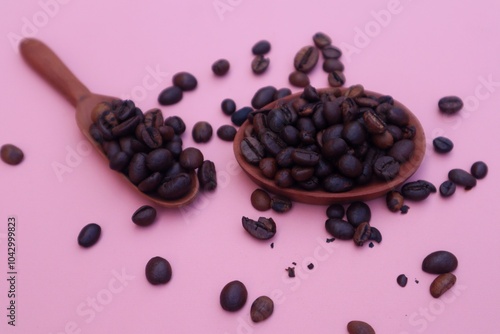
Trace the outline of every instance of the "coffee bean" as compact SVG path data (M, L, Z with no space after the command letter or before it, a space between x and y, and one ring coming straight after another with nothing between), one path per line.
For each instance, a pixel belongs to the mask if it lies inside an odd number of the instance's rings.
M161 257L157 256L150 259L146 265L145 270L145 274L148 282L154 285L166 284L171 280L172 276L172 268L169 262L165 259Z
M471 167L471 175L472 175L477 179L481 179L485 178L488 172L488 167L485 162L480 161L476 161Z
M134 117L128 119L114 127L113 127L111 131L114 137L121 137L134 133L135 130L137 126L140 122L142 117L138 116L134 116Z
M227 74L230 68L230 64L228 60L224 59L220 59L216 61L215 61L212 66L212 72L217 76L223 76Z
M278 90L277 90L274 97L274 100L277 100L283 98L292 94L291 90L288 88L282 88Z
M310 85L308 85L304 88L303 92L300 97L301 98L307 101L312 103L320 101L320 97L316 88ZM308 120L308 118L302 118L298 120ZM304 112L298 114L302 115L306 116Z
M274 101L274 97L277 91L276 87L271 86L267 86L259 89L254 95L251 101L252 107L256 109L259 109Z
M387 127L385 123L377 113L372 109L369 109L363 113L363 118L365 126L367 130L370 134L381 134L385 132Z
M402 274L397 277L397 283L399 286L404 287L407 285L408 279L406 276L407 275Z
M351 203L348 207L346 211L346 215L348 222L354 226L354 227L358 227L361 223L366 222L370 222L371 216L371 211L368 205L363 202L358 201Z
M240 310L245 305L248 295L247 289L243 283L237 280L229 282L225 285L221 291L220 296L220 304L223 309L227 311L234 312Z
M455 96L448 96L441 98L438 103L439 110L443 113L448 115L457 113L459 111L463 108L463 102L459 97Z
M375 334L375 330L367 323L362 321L350 321L347 326L348 333L351 334Z
M330 37L324 33L320 32L318 32L313 35L313 41L316 46L317 47L321 49L322 49L327 46L331 45L332 41Z
M284 169L279 169L276 173L274 177L274 180L276 185L281 188L287 188L291 187L294 183L294 180L291 174L291 170L287 168L282 168Z
M437 191L434 185L428 181L420 180L411 182L405 183L401 189L401 192L405 199L408 199L416 201L420 201L425 199L432 193Z
M179 157L179 162L181 166L185 169L189 171L192 170L199 168L202 164L204 160L204 158L203 153L198 149L193 147L189 147L184 149L181 153Z
M439 191L442 197L449 197L453 195L455 193L456 189L456 184L451 181L447 180L442 183L439 188Z
M334 218L341 219L344 217L345 211L343 205L339 204L332 204L327 208L326 213L327 217L332 219Z
M121 152L121 148L119 142L115 141L117 140L114 140L110 141L104 141L102 145L103 150L108 158L108 159L120 152Z
M97 224L93 223L91 223L83 227L78 236L78 244L83 247L87 248L92 246L97 243L100 237L101 233L101 227Z
M212 126L208 122L204 121L200 121L194 124L192 131L192 136L195 142L198 143L205 143L209 141L211 139L213 132Z
M259 139L262 144L267 152L272 156L276 156L279 152L285 148L286 148L286 145L276 133L270 130L265 130L259 137Z
M260 40L262 41L258 41L252 48L252 53L255 55L262 55L266 54L270 51L271 47L271 45L269 41L265 40Z
M267 240L273 237L276 233L276 224L272 218L259 217L257 221L246 217L242 217L242 224L245 230L252 236L257 239L262 240Z
M400 163L403 163L409 160L413 154L415 147L415 143L411 140L407 139L403 139L395 143L392 147L387 154L388 156L392 157L397 161Z
M257 189L251 193L251 203L254 208L259 211L266 211L270 209L271 207L271 198L269 194L265 191L261 189Z
M262 174L269 179L274 179L276 173L278 169L278 165L277 164L276 159L268 157L269 158L264 158L259 161L259 168Z
M205 191L212 191L216 189L217 185L217 178L215 164L209 160L205 160L198 169L197 174L201 189Z
M449 180L453 182L457 185L465 187L466 190L470 189L476 186L477 182L475 177L474 177L463 169L452 169L448 174L448 176Z
M319 56L319 52L315 47L311 46L306 46L299 50L294 59L294 66L296 70L305 73L309 73L316 65L318 61Z
M94 123L90 126L89 131L90 135L91 135L95 142L99 143L101 145L104 140L103 136L102 134Z
M407 126L409 122L409 115L402 109L398 107L391 107L387 112L385 116L386 118L386 122L399 126Z
M264 296L260 296L252 303L250 313L252 321L256 323L263 321L267 319L272 315L274 308L274 304L271 298Z
M160 105L166 106L175 104L182 100L183 94L183 93L182 89L176 86L172 86L165 89L161 92L158 98L158 101Z
M396 191L391 191L387 193L386 198L386 202L387 206L390 211L395 212L400 211L400 210L404 204L404 198L403 196L400 192Z
M147 127L142 130L141 137L140 137L147 147L153 149L161 147L163 143L163 138L161 134L157 128L151 127Z
M299 87L305 87L310 84L310 80L308 76L304 73L299 71L295 71L289 74L289 83L294 86Z
M290 211L292 207L292 202L290 199L282 197L276 196L271 199L271 208L276 212L280 213L284 213Z
M323 63L322 69L323 67L324 72L329 73L335 72L336 71L343 72L344 70L344 65L340 60L336 59L326 59Z
M362 125L358 122L354 121L344 125L342 132L342 136L345 140L346 142L352 146L357 146L361 145L365 141L366 135L365 131Z
M443 294L454 286L456 282L456 277L454 274L450 273L444 273L435 278L433 282L431 283L430 287L430 291L431 295L435 298L440 298Z
M186 129L186 127L184 121L178 116L171 116L167 118L166 117L164 124L169 126L173 128L174 132L176 135L180 135L184 133Z
M246 161L254 165L259 164L260 160L265 156L265 152L264 147L258 140L252 137L246 137L241 141L240 145L240 149L242 154Z
M146 160L146 165L148 169L154 172L162 172L166 170L171 166L172 166L174 162L174 158L172 154L169 150L163 148L159 148L152 151L147 155Z
M346 80L345 75L340 71L332 71L334 72L330 72L328 76L328 82L331 87L340 87L344 85Z
M292 176L295 181L300 182L306 181L310 179L314 174L315 173L315 169L311 167L293 166L291 170Z
M286 125L281 129L280 134L280 138L284 140L287 144L291 146L295 146L299 144L300 140L299 134L300 136L300 134L299 130L295 127L291 125Z
M269 66L270 62L270 59L265 57L261 55L256 55L258 56L255 56L251 64L251 68L254 74L261 74L265 72Z
M453 148L454 147L453 143L450 139L441 136L436 138L433 141L433 146L436 152L439 153L446 153L450 152Z
M328 45L330 46L323 47L321 51L324 58L327 59L337 59L341 57L342 53L342 51L338 48L332 45Z
M341 138L334 138L332 139L327 141L323 144L321 152L322 152L323 157L329 160L335 159L342 156L347 152L348 146L346 142Z
M179 72L173 76L173 85L178 87L182 90L185 91L189 91L194 90L197 86L198 83L196 78L191 73L185 72Z
M161 183L163 179L163 175L159 172L154 172L139 183L137 187L142 192L147 193L155 191L159 186Z
M388 181L394 179L398 175L400 168L399 163L393 158L389 156L382 156L376 160L373 166L373 171L376 176L380 179Z
M249 115L253 110L251 107L244 107L234 112L231 116L231 120L234 125L239 126L240 126L247 120Z
M114 110L114 114L120 122L125 121L125 120L134 116L136 112L136 107L134 102L130 100L126 100L117 102L119 105L115 107L117 108L111 108ZM105 108L109 110L110 106L109 105Z
M221 125L223 126L219 127L216 133L219 138L225 141L229 141L229 142L233 141L237 131L233 126L229 125Z
M144 205L138 209L133 213L132 218L133 223L134 223L139 226L148 226L152 224L155 220L157 214L156 209L148 205Z
M450 252L440 250L442 251L437 251L430 254L426 256L422 263L422 270L427 273L434 274L442 274L451 272L455 270L458 265L458 261L455 255Z
M167 178L159 187L157 191L160 197L167 200L171 200L178 199L182 197L188 193L191 189L191 178L189 174L185 173L181 173L174 176Z
M363 246L366 241L370 239L371 233L371 228L368 222L364 222L357 226L353 237L353 239L354 243L358 246Z
M371 234L370 232L369 240L375 241L375 242L379 243L382 241L382 237L381 233L377 228L373 227L371 227L370 230Z
M324 189L328 192L335 193L345 192L350 190L353 188L354 184L352 180L343 176L337 174L333 174L333 175L328 176L324 179L322 184Z
M325 227L328 233L329 233L336 238L342 240L349 240L353 238L355 232L355 228L351 224L344 220L340 219L328 219L325 223Z
M123 171L128 165L131 159L125 152L119 152L108 158L110 159L109 160L109 165L110 169L117 171Z
M136 153L132 158L129 164L128 169L128 176L131 182L135 184L138 184L148 176L149 176L150 172L147 167L146 161L148 156L144 153Z
M12 144L3 144L0 150L0 154L2 161L10 165L17 165L21 163L24 158L24 154L22 150L16 146Z
M346 154L345 154L339 159L338 164L338 169L341 174L349 178L355 178L361 175L363 166L359 159L352 155Z
M221 109L225 115L232 115L236 110L236 104L234 101L234 100L227 98L228 99L224 99L221 103Z

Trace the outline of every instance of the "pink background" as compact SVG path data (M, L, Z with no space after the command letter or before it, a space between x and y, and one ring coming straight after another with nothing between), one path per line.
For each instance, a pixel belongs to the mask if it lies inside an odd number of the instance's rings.
M212 0L127 2L121 1L1 1L0 40L2 114L0 144L13 143L25 150L25 161L16 168L0 163L0 333L346 333L346 322L355 319L367 321L380 333L498 333L499 284L499 168L500 46L499 1L343 1ZM421 167L412 179L426 179L439 186L451 168L468 168L475 160L487 161L491 173L468 193L461 188L448 200L434 194L425 202L411 204L407 216L388 212L383 199L371 200L372 224L383 233L383 242L372 249L337 240L326 244L325 207L297 204L289 214L260 213L251 207L249 195L256 188L235 164L231 144L214 137L208 144L195 144L189 134L194 122L207 119L216 128L231 121L218 108L223 98L232 97L240 107L247 105L256 89L268 85L285 88L296 50L312 43L311 36L319 30L331 35L335 45L342 47L348 85L361 83L368 89L393 95L419 116L429 141L441 134L453 140L456 148L447 156L436 155L430 146ZM165 115L180 115L189 127L183 138L186 147L197 146L218 166L219 186L214 194L204 195L185 210L159 209L158 221L149 228L137 228L129 218L138 207L147 203L129 190L96 153L86 151L86 141L77 128L72 107L24 64L10 40L21 34L33 34L53 48L81 80L94 92L122 97L133 97L143 110L158 107L156 98L177 71L189 71L197 77L200 85L177 105L162 108ZM442 249L452 251L459 259L457 286L437 301L427 292L434 277L421 271L421 260L430 252ZM12 214L18 218L17 289L17 327L7 326L6 246L7 218ZM273 216L279 226L273 244L255 241L241 228L241 216ZM235 278L246 284L250 297L241 312L227 313L218 305L221 287ZM174 276L168 286L151 286L144 277L145 262L158 254L171 262ZM252 44L264 38L272 43L268 73L255 77L250 70ZM249 315L251 302L260 295L268 295L275 300L275 314L264 323L252 324ZM100 241L91 249L81 249L75 240L81 228L92 221L104 229ZM454 93L468 103L458 115L444 118L437 110L438 98ZM213 61L224 56L233 65L227 77L215 78L209 69ZM327 86L326 76L319 65L311 75L313 86ZM296 262L297 277L289 280L284 269ZM410 278L404 290L395 283L401 272ZM58 176L53 166L67 166L68 172ZM156 79L144 82L155 68L161 73ZM226 12L217 12L213 3L226 4ZM497 84L484 86L488 78ZM95 310L87 304L96 299ZM364 40L359 31L370 34Z

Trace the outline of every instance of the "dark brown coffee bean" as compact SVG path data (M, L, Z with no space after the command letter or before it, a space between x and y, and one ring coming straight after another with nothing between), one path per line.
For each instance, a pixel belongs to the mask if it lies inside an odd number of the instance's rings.
M389 156L385 156L378 158L375 162L373 166L373 171L376 176L380 179L385 180L391 180L395 178L399 173L400 168L400 164L393 158Z
M149 176L150 172L146 165L147 155L144 153L136 153L132 158L129 164L128 169L128 176L132 183L136 184L136 185Z
M409 115L403 109L396 107L391 107L387 112L385 116L386 118L386 122L399 126L404 126L408 125L409 121Z
M285 213L291 210L292 206L292 202L290 199L282 197L276 196L271 199L271 208L275 211L279 213Z
M426 256L422 263L422 271L432 274L441 274L448 273L453 271L457 268L458 264L458 260L455 255L448 251L437 251L430 254Z
M265 40L259 40L252 48L252 53L255 55L263 55L268 53L271 49L271 45L269 41Z
M289 74L289 83L294 86L299 87L305 87L310 84L310 80L307 74L304 73L299 71L295 71Z
M254 74L258 74L259 75L265 72L269 66L270 62L270 59L265 57L261 55L256 55L258 56L255 56L251 64L251 68Z
M300 140L299 136L300 132L296 127L289 125L285 125L280 132L280 138L287 144L291 146L295 146L299 144Z
M191 178L189 174L185 173L180 173L175 176L167 178L159 187L157 191L160 197L167 200L171 200L178 199L182 197L188 193L191 189Z
M316 46L317 47L321 49L322 49L327 46L331 45L332 41L330 37L324 33L320 32L318 32L313 35L313 41Z
M455 275L451 273L444 273L435 278L433 282L431 283L430 287L430 291L431 295L435 298L439 298L440 297L447 291L452 288L455 284L457 279Z
M488 172L488 168L487 164L482 161L476 161L471 167L471 175L472 175L477 179L481 179L485 178Z
M162 172L166 170L171 166L172 166L174 162L174 158L172 154L169 150L163 148L159 148L152 151L147 155L146 160L146 164L149 170L156 172Z
M448 176L449 180L453 182L457 185L465 187L466 190L470 189L476 186L477 183L476 178L464 170L462 169L452 169L448 174Z
M192 136L195 142L198 143L204 143L208 142L211 138L213 133L213 129L209 122L203 121L201 121L196 123L195 124L192 130Z
M438 103L439 110L443 113L446 114L454 114L461 110L463 107L463 102L459 97L455 96L448 96L441 98Z
M221 103L221 109L225 115L232 115L236 110L236 104L234 101L234 100L227 98L229 99L224 99Z
M344 125L342 132L342 136L345 140L346 142L352 146L357 146L361 145L365 141L366 135L365 131L362 125L358 122L354 121Z
M274 97L277 91L276 87L270 86L267 86L260 88L254 95L251 101L252 107L256 109L259 109L274 101Z
M331 163L327 161L322 157L321 157L318 163L314 168L315 168L315 176L319 178L324 178L333 173L333 167Z
M162 113L160 109L156 108L149 110L144 114L144 118L143 122L146 127L153 127L158 129L159 128L164 125L164 118Z
M317 189L320 188L321 184L321 183L318 177L314 176L312 176L312 177L305 181L299 182L297 183L298 187L308 191L312 191Z
M447 180L442 183L439 188L439 191L442 197L449 197L453 195L455 193L456 189L456 184L451 181Z
M354 185L354 182L350 179L343 176L336 174L332 174L334 175L327 176L323 181L323 187L327 192L336 193L344 192L348 191L352 189Z
M393 212L397 212L401 209L404 204L404 198L402 194L400 192L396 191L391 191L387 193L386 198L386 203L389 210Z
M155 220L157 214L156 209L148 205L144 205L138 209L133 213L132 218L133 223L139 226L148 226L152 224Z
M437 191L434 185L428 181L420 180L411 182L405 183L401 189L401 192L405 199L408 199L416 201L420 201L425 199L432 193Z
M145 127L141 134L141 138L144 143L150 148L153 149L161 147L163 143L163 138L159 130L153 127Z
M267 319L272 315L274 308L274 304L271 298L264 296L260 296L252 303L250 313L252 321L256 323L263 321Z
M128 155L124 152L118 152L109 158L109 165L110 169L117 171L122 171L127 167L130 162L131 159L129 155Z
M111 131L114 137L122 137L131 134L133 134L137 126L140 122L142 117L136 116L133 117L128 119L114 127L113 127Z
M78 236L77 241L78 239L78 244L83 247L88 248L96 244L100 237L101 233L101 228L98 224L92 223L89 224L83 227Z
M344 217L345 211L343 205L339 204L332 204L327 208L326 213L327 217L330 218L334 218L341 219Z
M166 118L164 124L172 127L176 135L180 135L184 133L186 129L186 127L184 121L178 116L171 116Z
M223 76L227 74L230 68L230 64L228 60L224 59L220 59L216 61L215 61L212 66L212 72L217 76Z
M100 145L104 140L103 136L102 134L97 127L96 124L92 123L89 129L89 134L91 135L95 142L99 143Z
M338 164L338 169L341 174L349 178L355 178L361 175L363 167L363 166L359 159L352 155L346 154L345 154L339 159Z
M278 169L278 166L275 158L264 158L259 161L259 168L262 174L269 179L273 179Z
M320 159L320 154L317 153L312 151L297 148L293 152L291 156L294 163L295 163L301 166L312 167L313 167L318 164L318 163Z
M315 173L315 169L311 167L307 167L295 166L291 169L292 176L296 182L302 182L307 180L311 178L314 174Z
M234 125L239 126L240 126L247 120L249 115L253 110L251 107L244 107L239 109L231 115L231 120Z
M343 97L341 98L336 99L333 101L328 101L324 103L322 113L324 118L328 124L328 125L332 125L334 126L342 122L342 113L341 106L342 102L346 99Z
M363 118L365 126L367 130L370 134L381 134L385 132L387 127L385 123L379 116L376 112L371 109L369 109L363 113Z
M404 274L402 274L398 276L396 281L399 286L404 287L407 285L408 279Z
M265 149L270 155L275 156L282 150L287 147L285 142L274 132L269 130L265 130L259 137L260 142L261 142Z
M212 191L216 189L217 185L217 177L215 165L211 160L205 160L198 169L197 174L201 189L205 191Z
M321 152L322 152L323 157L329 160L335 159L339 157L344 155L347 151L348 147L346 142L341 138L334 138L332 139L327 141L323 144Z
M371 211L368 205L363 202L358 201L351 203L348 207L346 211L346 215L348 222L354 226L354 227L358 227L361 223L366 222L370 222L371 216Z
M202 164L204 160L204 157L202 153L199 149L192 147L188 147L183 150L180 155L179 160L180 165L185 169L189 171L192 170L199 168Z
M229 125L223 125L217 129L217 136L221 139L229 142L233 141L237 131L233 126Z
M282 168L284 169L279 169L276 173L274 177L274 180L276 185L281 188L287 188L291 187L294 183L294 180L291 174L291 170L287 168Z
M242 154L246 161L250 163L255 165L259 164L260 160L265 156L265 150L263 145L256 139L252 137L246 137L241 141L240 145L240 149Z
M288 88L281 88L276 91L274 98L274 100L277 100L283 98L292 94L291 90Z
M251 203L254 208L259 211L266 211L270 209L271 207L271 198L269 194L265 191L261 189L257 189L251 193Z
M344 220L340 219L328 219L325 223L325 227L328 233L329 233L336 238L342 240L349 240L353 238L355 232L355 228L351 224Z
M190 91L194 90L197 86L198 83L196 77L190 73L186 72L179 72L174 75L172 81L173 81L173 85L179 87L181 90L186 91Z
M318 102L320 101L320 97L318 92L315 87L311 86L312 85L307 85L304 89L300 97L300 98L312 103ZM302 116L308 116L303 113L298 113Z
M453 148L453 142L449 139L445 137L439 136L441 137L438 137L433 140L433 144L434 150L438 153L446 153L450 152Z
M256 221L252 219L246 217L242 217L242 224L245 230L253 237L260 240L267 240L273 237L276 233L276 224L272 218L261 217Z
M394 144L394 139L392 135L387 131L385 131L381 134L375 134L371 136L371 140L374 146L380 149L385 150L391 148Z
M380 243L382 241L382 237L381 233L377 228L373 227L372 226L370 230L371 232L369 238L369 240L376 241L374 242Z
M368 222L362 222L356 229L353 238L354 243L358 246L363 246L366 241L368 241L371 235L371 228Z
M336 59L326 59L323 63L322 67L324 72L329 73L331 73L337 71L341 72L344 71L344 65L340 60Z
M395 142L400 140L403 139L403 132L401 128L397 126L393 125L387 125L387 130L392 136Z
M408 139L404 139L395 143L389 151L387 155L394 158L394 159L400 163L404 163L410 159L414 151L415 147L415 145L413 141Z
M136 114L136 107L133 101L129 100L123 100L125 101L120 101L116 107L117 108L112 108L114 112L114 114L120 122L122 122L132 117ZM109 103L106 108L110 108Z
M347 326L348 333L351 334L375 334L375 330L367 323L362 321L350 321Z
M156 191L163 179L163 175L159 172L155 172L150 175L138 184L138 189L142 192L147 193Z
M221 291L220 296L220 304L223 309L230 312L234 312L240 310L245 304L247 300L248 294L247 290L245 286L242 282L236 280L226 284Z
M147 146L146 146L141 142L134 137L130 136L125 136L127 137L121 137L119 140L119 145L121 150L125 153L130 156L133 156L135 153L144 152L148 150Z
M163 90L160 94L158 98L158 101L160 105L166 106L175 104L181 101L183 96L183 92L180 87L175 86L171 86Z
M318 61L319 57L319 53L317 49L313 46L306 46L299 50L294 59L294 66L296 70L305 73L309 73L316 65Z
M169 262L165 259L161 257L157 256L150 259L147 264L145 268L145 274L147 279L149 283L153 285L166 284L171 280L172 276L172 268Z
M109 159L116 154L121 151L121 148L119 142L115 140L111 140L113 141L105 141L102 143L102 147L104 152L108 158Z
M331 87L340 87L344 85L346 80L345 75L340 71L334 71L328 74L328 82Z
M342 51L338 48L332 45L328 45L330 46L325 46L321 51L322 54L325 59L337 59L341 57L342 53Z

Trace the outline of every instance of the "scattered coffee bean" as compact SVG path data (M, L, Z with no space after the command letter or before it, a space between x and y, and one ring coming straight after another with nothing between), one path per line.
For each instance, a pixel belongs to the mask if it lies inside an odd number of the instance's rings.
M159 104L164 106L171 105L175 104L182 100L183 94L183 93L182 89L176 86L172 86L165 89L161 92L158 98L158 100Z
M271 198L269 194L265 191L261 189L257 189L251 193L251 203L254 208L259 211L266 211L270 209L271 207Z
M387 206L390 211L395 212L400 211L400 210L404 204L404 198L402 194L400 192L396 191L390 191L386 196L386 202Z
M186 126L184 122L181 117L177 116L171 116L167 118L166 118L164 122L164 124L170 126L174 131L175 135L180 135L184 133L186 129Z
M459 97L455 96L448 96L441 98L438 103L439 110L443 113L446 114L454 114L456 113L463 108L463 102Z
M260 240L267 240L273 237L276 233L276 224L272 218L259 217L257 221L246 217L242 217L242 224L245 230L253 237Z
M360 224L359 224L356 229L353 238L354 243L358 246L363 246L366 241L368 241L371 235L371 228L368 222L364 222Z
M223 309L227 311L234 312L240 310L245 304L247 300L248 294L247 290L245 286L242 282L236 280L230 282L225 285L221 291L220 296L220 304Z
M341 57L342 53L342 51L338 48L332 45L330 45L325 47L321 50L321 51L324 58L327 59L337 59Z
M224 99L221 103L221 109L225 115L232 115L236 110L236 104L234 101L234 100L227 98L228 99Z
M397 277L397 284L402 287L405 287L407 285L408 279L404 274L402 274Z
M421 180L417 180L417 181L405 183L402 188L401 192L405 199L408 199L416 201L420 201L426 199L431 193L435 193L437 190L433 184L427 181Z
M194 170L200 167L204 161L204 157L202 152L198 149L193 147L189 147L184 149L181 153L179 157L179 162L182 168L183 168L189 171Z
M262 40L258 42L252 47L252 53L255 55L263 55L268 53L271 49L271 45L269 41L265 40Z
M331 87L340 87L344 85L346 80L345 75L340 71L334 71L328 74L328 82Z
M476 178L463 169L452 169L448 174L448 176L449 180L453 182L457 185L465 187L466 191L476 186L477 182Z
M292 202L290 199L282 197L276 196L271 199L271 208L275 211L279 213L284 213L290 211L292 207Z
M150 283L153 285L166 284L171 280L172 274L172 269L170 263L165 259L161 257L157 256L150 259L147 264L145 270L145 274L148 281Z
M322 49L327 46L331 45L332 41L330 37L324 33L320 32L318 32L313 35L313 41L316 46L317 47L321 49Z
M431 295L435 298L440 298L443 294L454 286L456 282L456 277L454 274L450 273L445 273L436 277L430 286L430 291Z
M195 142L198 143L205 143L209 141L211 139L213 132L212 126L208 122L204 121L200 121L196 123L195 124L192 130L192 136Z
M351 224L344 220L340 219L328 219L325 223L325 227L328 233L329 233L336 238L342 240L349 240L353 238L355 232L355 228Z
M439 188L440 195L443 197L448 197L452 196L455 193L456 189L456 184L451 181L447 180L442 183Z
M173 76L173 84L178 87L182 90L185 91L189 91L194 90L197 86L198 83L196 78L191 73L185 72L179 72Z
M267 86L259 89L254 95L251 101L252 107L256 109L259 109L265 106L274 101L275 93L276 95L277 90L275 87L271 86Z
M449 139L445 137L439 136L441 137L438 137L433 140L433 144L434 148L437 153L446 153L450 152L453 148L454 147L453 142Z
M274 310L274 304L271 298L264 296L260 296L252 303L250 313L251 318L253 322L257 323L265 320L269 318L272 314Z
M213 63L212 68L213 73L217 76L223 76L227 74L230 68L230 64L228 60L224 59L219 59Z
M234 112L231 116L231 120L233 124L237 126L241 126L248 118L248 115L254 110L250 107L244 107Z
M310 84L310 80L307 74L304 73L299 71L295 71L289 74L289 83L294 86L299 87L305 87L309 85Z
M144 205L138 209L133 213L132 218L133 223L139 226L148 226L152 224L155 220L157 214L156 209L148 205Z
M485 178L488 172L488 167L485 162L480 161L476 161L471 167L471 175L472 175L477 179L481 179Z
M288 277L293 278L295 277L295 268L289 267L285 269L288 273Z
M343 72L344 70L344 65L340 60L336 59L326 59L323 63L323 70L327 73L331 73L336 71Z
M370 230L371 232L369 239L370 240L374 241L378 243L381 243L382 239L382 237L381 233L377 228L373 227L372 226Z
M78 236L78 244L83 247L88 248L96 244L100 237L101 233L101 228L98 224L92 223L89 224L83 227Z
M3 144L0 150L0 154L2 161L10 165L17 165L21 163L24 158L24 154L22 150L16 146L12 144Z
M237 131L233 126L229 125L222 125L222 126L218 128L217 132L216 132L218 137L223 140L226 141L230 142L234 140L235 134L236 136Z
M375 330L367 323L362 321L350 321L347 326L348 333L351 334L375 334Z
M332 219L334 218L341 219L344 217L345 211L343 205L339 204L332 204L327 208L326 213L327 217Z
M362 223L366 222L370 222L371 216L371 211L368 205L363 202L357 201L350 204L347 209L346 213L347 221L355 227L358 227Z
M199 168L198 167L197 175L201 189L205 191L212 191L216 189L217 185L217 178L215 164L209 160L205 160Z
M436 251L426 256L422 263L422 271L432 274L442 274L451 272L455 270L458 265L458 261L455 255L450 252L446 251Z
M319 57L319 52L315 47L311 46L306 46L299 50L294 59L294 66L296 70L305 73L309 73L316 65L318 61Z
M254 74L261 74L265 72L269 66L270 62L270 59L265 57L261 55L256 55L258 56L255 56L251 64L251 68Z

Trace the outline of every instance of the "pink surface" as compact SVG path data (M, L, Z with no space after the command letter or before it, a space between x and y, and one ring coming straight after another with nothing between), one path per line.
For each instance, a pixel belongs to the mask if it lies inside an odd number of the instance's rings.
M500 46L499 1L325 1L216 0L122 2L106 1L31 0L22 2L6 1L0 2L1 65L2 120L0 124L0 143L13 143L24 149L26 160L16 168L0 163L1 198L0 207L0 333L346 333L346 322L355 319L367 321L380 333L498 333L499 274L499 168ZM491 173L468 193L460 188L450 200L433 195L423 203L413 203L407 216L388 212L383 199L371 200L372 224L384 234L382 244L358 249L352 242L324 242L329 237L324 227L326 207L297 204L289 214L259 213L248 202L254 186L235 163L231 144L214 137L208 144L195 144L189 136L193 123L207 119L216 128L231 121L218 108L223 98L232 97L240 107L248 104L254 92L264 85L287 86L294 52L311 42L311 35L323 30L343 49L348 85L361 83L368 89L392 95L419 115L429 141L441 134L453 140L456 148L447 156L436 155L430 147L422 165L413 179L425 179L439 185L452 167L468 169L475 160L487 161ZM186 146L197 146L218 166L219 186L214 194L204 195L185 210L159 210L159 219L151 228L137 228L129 217L144 201L131 192L95 152L86 152L87 144L75 125L73 108L24 64L11 41L21 34L32 34L49 45L93 92L134 98L143 110L158 106L155 99L177 71L192 71L200 85L175 106L161 108L165 115L181 115L189 128L183 139ZM434 277L421 271L421 260L430 252L444 248L458 256L457 285L438 301L427 292ZM7 218L17 216L17 247L16 327L7 325ZM241 226L241 216L273 216L279 226L272 250L269 242L259 242L248 236ZM245 283L250 294L246 306L238 313L227 313L218 305L221 287L235 278ZM169 260L174 270L172 281L166 286L151 286L144 277L145 262L157 254ZM261 38L272 42L270 69L257 78L250 72L251 46ZM248 313L253 299L266 294L275 300L275 314L264 323L252 324ZM81 228L89 222L99 223L104 231L100 241L91 249L81 249L75 240ZM466 107L457 115L446 118L437 112L437 99L454 93L466 100ZM227 77L215 78L209 69L213 61L224 56L233 65ZM319 65L311 75L312 84L319 87L328 85ZM403 272L410 280L405 289L396 285L396 277ZM284 269L296 262L297 277L289 280ZM66 166L66 173L57 175L54 166Z

